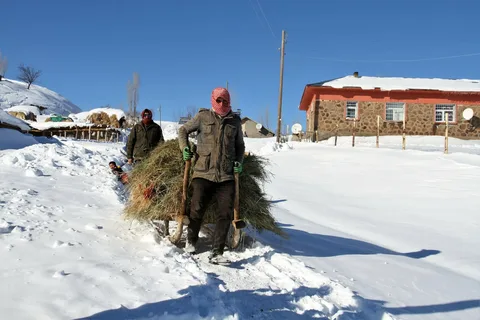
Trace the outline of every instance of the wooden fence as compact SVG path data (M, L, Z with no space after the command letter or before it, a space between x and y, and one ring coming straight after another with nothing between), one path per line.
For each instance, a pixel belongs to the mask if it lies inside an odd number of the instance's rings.
M121 137L121 131L115 128L109 127L90 126L88 127L65 127L42 129L32 129L29 133L35 136L41 136L52 137L55 135L60 137L77 139L99 141L108 142L119 142Z

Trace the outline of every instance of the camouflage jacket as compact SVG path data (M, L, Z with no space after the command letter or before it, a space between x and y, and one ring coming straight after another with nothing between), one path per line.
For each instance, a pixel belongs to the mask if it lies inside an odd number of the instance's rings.
M234 179L233 170L234 161L243 162L245 148L241 125L241 120L239 116L231 112L223 118L215 114L212 110L206 109L200 109L196 116L179 128L178 135L180 150L183 150L188 144L188 135L192 132L197 132L197 145L193 178L203 178L215 182L222 182Z
M161 127L157 124L153 122L145 126L142 122L138 122L132 129L127 142L127 158L132 159L139 160L144 158L148 155L150 151L154 149L159 143L163 143L164 139Z

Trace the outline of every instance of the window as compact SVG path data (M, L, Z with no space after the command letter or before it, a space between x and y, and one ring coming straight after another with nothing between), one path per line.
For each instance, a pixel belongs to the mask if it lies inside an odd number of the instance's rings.
M448 121L450 122L454 122L455 120L455 105L453 104L436 104L435 107L435 121L438 122L445 122L446 118L447 113L448 115Z
M358 103L354 101L347 101L346 108L346 118L349 119L356 119L358 116Z
M386 105L386 120L389 121L403 121L405 114L405 103L399 102L387 102Z

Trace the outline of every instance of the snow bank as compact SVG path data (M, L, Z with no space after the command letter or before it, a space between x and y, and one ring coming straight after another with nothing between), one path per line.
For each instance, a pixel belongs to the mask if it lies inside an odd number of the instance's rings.
M0 109L5 109L14 106L35 104L46 107L45 113L55 113L63 115L80 112L80 108L59 94L53 91L41 86L33 84L28 90L27 88L27 84L19 81L7 79L3 79L0 83Z
M24 134L16 130L3 128L0 128L0 150L15 149L19 149L33 145L40 142L32 136L27 134Z
M164 138L166 140L177 139L178 129L182 126L176 122L166 121L161 121L161 125L159 121L154 121L161 126Z

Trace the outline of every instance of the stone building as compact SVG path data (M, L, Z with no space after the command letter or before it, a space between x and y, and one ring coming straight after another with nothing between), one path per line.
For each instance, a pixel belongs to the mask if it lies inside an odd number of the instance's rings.
M448 115L449 136L467 139L480 139L480 80L467 80L404 78L372 77L360 76L356 71L353 75L306 85L301 100L299 109L306 111L306 134L314 140L319 140L327 138L333 135L351 135L354 129L356 135L363 136L377 135L377 126L381 135L399 135L403 133L403 125L407 135L444 135L446 122ZM474 110L474 117L467 121L462 117L462 113L467 107Z

